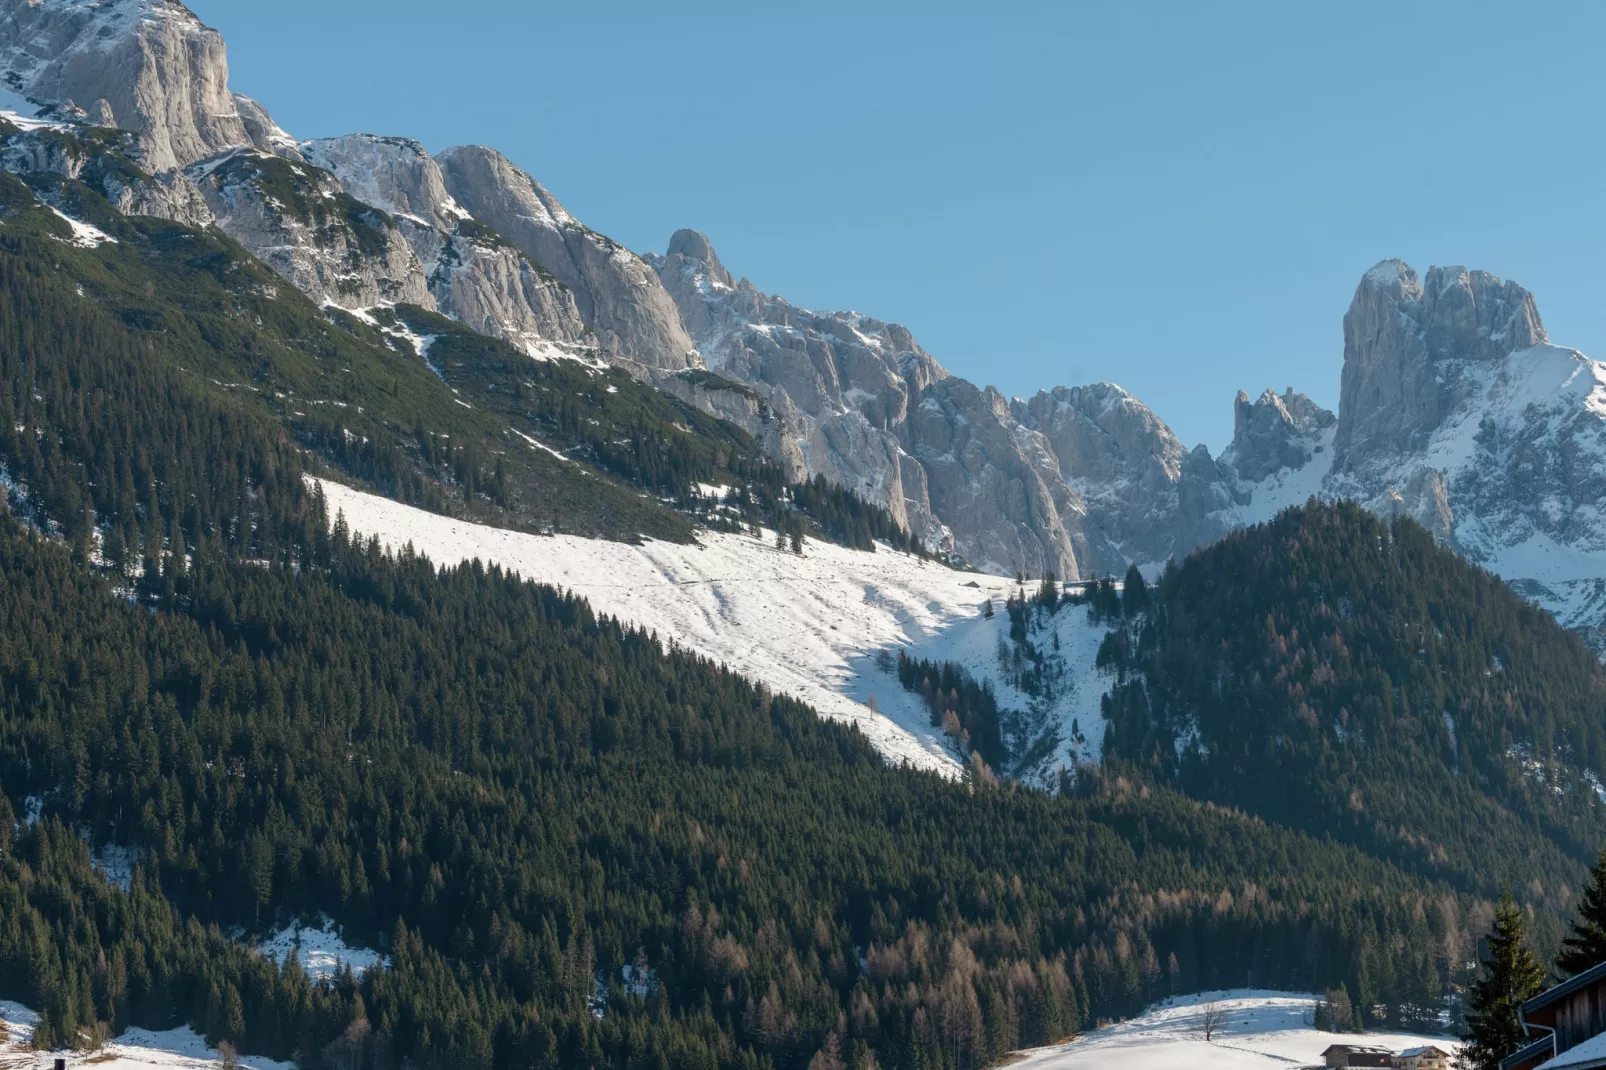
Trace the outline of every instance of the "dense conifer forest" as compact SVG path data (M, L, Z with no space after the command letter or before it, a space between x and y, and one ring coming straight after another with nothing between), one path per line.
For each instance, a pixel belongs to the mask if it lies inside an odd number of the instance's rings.
M1193 555L1159 579L1149 609L1111 632L1099 657L1121 677L1107 705L1110 725L1106 749L1193 795L1356 845L1404 868L1492 899L1505 885L1556 912L1568 910L1583 867L1606 841L1606 814L1597 773L1606 767L1606 674L1584 642L1486 572L1441 546L1409 519L1387 522L1349 503L1304 506Z

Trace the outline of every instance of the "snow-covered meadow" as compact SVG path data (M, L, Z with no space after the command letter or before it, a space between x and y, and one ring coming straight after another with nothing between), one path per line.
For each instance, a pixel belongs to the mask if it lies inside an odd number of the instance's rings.
M1105 1070L1119 1066L1123 1070L1262 1070L1322 1066L1322 1052L1331 1044L1353 1044L1382 1047L1395 1052L1430 1044L1452 1053L1459 1044L1451 1037L1388 1033L1338 1034L1317 1031L1309 1024L1316 996L1248 989L1182 997L1161 1003L1139 1017L1091 1032L1067 1044L1024 1052L1011 1070ZM1213 1002L1226 1011L1227 1025L1208 1042L1202 1036L1203 1006Z
M531 535L448 518L323 480L330 516L343 515L349 527L395 550L409 543L440 566L475 559L584 596L596 611L642 627L808 704L826 716L857 725L889 760L955 775L959 762L918 698L876 664L878 652L901 648L916 657L962 664L978 679L993 679L1001 707L1024 708L1028 700L999 678L998 647L1009 631L1003 604L1016 585L1005 577L963 572L886 549L870 554L810 539L802 557L775 549L770 531L762 537L704 532L695 546L649 541L635 545L576 537ZM1046 718L1063 720L1062 744L1044 765L1071 761L1069 725L1074 716L1094 749L1102 737L1098 702L1106 688L1092 666L1104 630L1088 625L1086 610L1072 608L1055 620L1068 684ZM991 620L982 611L989 598L997 611Z
M30 1049L33 1030L39 1018L35 1012L17 1003L0 1001L0 1020L5 1023L5 1037L0 1040L0 1070L47 1070L57 1058L65 1058L68 1067L92 1066L97 1070L202 1070L214 1070L221 1062L220 1054L188 1027L155 1032L141 1029L129 1029L98 1051L61 1052L37 1052ZM294 1064L250 1056L242 1056L238 1064L246 1070L295 1070Z
M378 953L370 949L347 946L336 926L326 917L316 926L289 925L258 946L257 951L282 965L293 953L309 977L316 981L331 980L340 976L348 965L358 977L371 968L385 965L385 959Z

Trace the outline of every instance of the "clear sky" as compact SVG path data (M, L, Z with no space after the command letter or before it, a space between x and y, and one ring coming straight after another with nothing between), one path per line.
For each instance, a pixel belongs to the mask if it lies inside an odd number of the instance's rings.
M1481 267L1533 289L1553 339L1606 358L1603 191L1606 4L1457 2L909 4L530 3L526 0L189 0L229 41L236 90L255 96L298 138L359 131L414 136L434 150L469 141L493 145L532 172L584 222L640 251L661 250L676 227L703 229L733 273L810 308L851 308L905 324L949 370L1015 394L1108 378L1146 400L1188 445L1229 441L1233 392L1291 385L1336 407L1342 352L1341 318L1361 274L1380 258Z

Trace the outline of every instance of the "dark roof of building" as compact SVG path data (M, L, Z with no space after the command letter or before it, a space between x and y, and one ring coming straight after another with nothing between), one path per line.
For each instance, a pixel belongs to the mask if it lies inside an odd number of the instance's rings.
M1509 1067L1513 1067L1535 1062L1538 1058L1551 1056L1552 1052L1553 1036L1545 1036L1519 1049L1501 1060L1499 1065L1504 1070Z
M1366 1054L1392 1054L1390 1049L1374 1046L1351 1044L1333 1044L1321 1053L1324 1057L1333 1053Z
M1570 995L1579 990L1606 979L1606 962L1603 962L1563 982L1532 997L1521 1005L1520 1012L1524 1017L1533 1011L1541 1009Z

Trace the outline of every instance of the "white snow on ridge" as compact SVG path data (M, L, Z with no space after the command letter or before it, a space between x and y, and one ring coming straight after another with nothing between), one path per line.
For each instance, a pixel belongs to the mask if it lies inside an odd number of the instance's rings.
M1088 1033L1070 1043L1021 1053L1023 1058L1011 1064L1014 1070L1103 1070L1112 1066L1130 1070L1263 1070L1268 1067L1321 1066L1321 1052L1332 1044L1354 1044L1381 1047L1397 1052L1430 1044L1452 1054L1461 1046L1454 1038L1391 1033L1345 1034L1318 1032L1309 1023L1316 996L1282 992L1235 990L1183 997L1162 1002L1137 1018ZM1227 1012L1227 1025L1207 1043L1201 1033L1202 1007L1212 1001Z
M1246 526L1270 521L1285 509L1303 505L1312 497L1324 498L1324 487L1334 460L1333 446L1336 434L1336 425L1324 430L1314 438L1312 456L1298 469L1283 468L1248 486L1250 496L1249 503L1232 508L1234 526Z
M52 121L39 118L40 107L9 88L0 85L0 120L6 121L23 130L54 129L67 129L67 124Z
M73 236L69 243L82 248L94 248L107 243L117 244L117 239L90 224L74 219L54 206L46 204L50 210L72 228Z
M447 518L322 480L331 518L342 512L351 531L375 536L392 551L409 543L441 566L476 558L585 597L598 612L647 629L770 687L808 703L825 716L857 725L889 760L954 775L960 764L920 699L875 665L876 653L899 646L918 658L960 662L980 678L996 678L998 639L1008 635L1004 602L1015 584L1001 577L961 572L885 549L872 554L810 540L802 557L775 550L771 531L761 541L745 535L702 533L702 546L649 541L639 546L574 537L530 535ZM1067 663L1090 668L1097 640L1068 654ZM1103 727L1081 714L1082 730L1091 739L1102 739ZM1074 608L1061 613L1069 628L1086 612ZM981 606L990 597L996 609L994 620L983 619ZM1080 713L1084 695L1069 701Z

